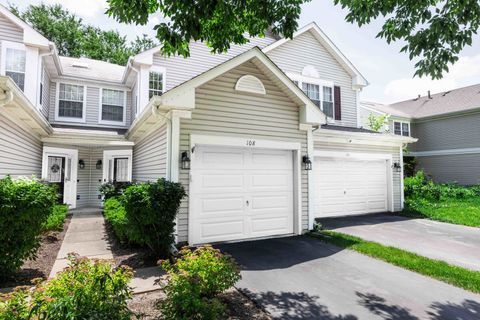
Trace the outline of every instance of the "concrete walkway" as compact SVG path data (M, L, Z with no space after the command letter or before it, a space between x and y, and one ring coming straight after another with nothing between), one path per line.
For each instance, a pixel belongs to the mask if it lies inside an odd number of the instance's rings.
M319 219L323 226L327 229L359 237L366 240L378 242L382 244L399 248L431 258L445 261L450 264L480 271L480 228L469 227L434 221L426 219L414 219L391 214L376 214L372 215L347 217L324 219Z

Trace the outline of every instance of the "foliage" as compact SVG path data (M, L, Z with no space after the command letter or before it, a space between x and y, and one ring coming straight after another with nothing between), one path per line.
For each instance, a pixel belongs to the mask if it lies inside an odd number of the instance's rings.
M44 225L43 229L46 231L51 230L62 230L68 211L68 206L66 205L57 205L55 206L54 206L52 211Z
M17 290L12 294L4 296L0 305L0 318L13 319L50 319L54 320L73 319L107 319L129 320L132 315L127 306L127 301L131 296L131 289L127 286L133 275L132 271L126 267L114 268L109 261L91 260L70 255L69 267L52 279L45 282L36 282L37 286L30 291L22 290Z
M5 279L18 269L22 264L25 259L34 258L37 250L40 244L40 237L44 225L51 214L58 197L55 188L42 183L34 178L30 179L21 179L13 180L8 176L0 181L0 279Z
M231 287L241 278L239 269L236 263L232 257L221 253L220 251L209 246L205 246L192 250L186 247L180 251L180 256L173 264L168 261L163 261L162 266L168 276L168 282L164 289L167 298L162 302L161 307L162 313L165 319L221 319L226 307L217 298L218 295Z
M37 5L30 5L22 12L16 7L10 4L10 10L15 14L30 24L45 37L56 44L59 54L71 57L85 57L93 59L102 60L121 65L125 65L129 57L138 53L156 46L155 40L148 38L145 34L141 37L137 37L135 41L128 43L125 37L120 35L116 30L103 31L102 29L84 23L82 19L66 10L60 4L50 5L41 3Z
M104 206L104 214L106 219L112 226L114 232L119 241L123 243L129 243L142 245L143 243L141 242L142 236L135 234L135 229L131 226L127 217L125 209L120 199L116 197L112 197L105 201Z
M407 177L411 177L415 175L417 173L415 173L417 162L417 161L416 157L413 157L408 155L408 151L405 150L403 151L404 155L403 159L404 169L404 176Z
M334 0L334 4L339 4L350 12L346 16L347 22L356 23L360 26L370 23L379 17L387 18L377 36L384 39L389 43L399 41L406 43L400 51L408 53L410 60L420 58L415 64L416 71L415 75L420 76L427 75L434 79L441 79L443 73L449 70L449 65L455 63L459 58L459 54L464 47L472 45L472 38L477 32L480 26L480 4L479 0L449 1L434 0L428 1L413 1L409 0L393 1L368 1L346 0Z
M174 241L174 231L176 215L182 199L186 194L182 185L162 178L156 182L132 185L125 190L122 198L122 203L126 211L126 216L133 231L130 235L134 237L131 240L136 243L143 243L153 251L156 255L161 256L168 255L170 248Z
M343 248L351 249L374 258L378 259L423 275L428 276L475 293L480 293L480 272L471 270L456 266L451 265L443 261L432 259L393 247L384 245L374 242L368 241L352 236L340 233L329 231L325 231L321 234L311 234L314 236L319 237L323 240Z
M99 189L100 194L102 195L105 200L109 199L109 198L121 196L126 188L133 184L130 182L108 182L103 184L102 184Z
M291 37L298 26L297 20L301 11L300 5L310 0L256 0L234 1L212 1L208 0L188 1L167 0L163 1L147 0L109 0L107 13L118 21L124 23L131 23L145 25L149 22L150 15L159 12L166 20L153 27L162 46L162 52L167 55L177 54L189 57L189 40L203 41L210 47L212 52L219 53L227 51L232 43L237 44L244 44L248 42L248 37L264 36L266 30L270 29L275 34L281 34L287 37Z
M374 131L379 132L383 129L387 128L390 115L384 114L382 114L378 116L376 116L372 113L370 113L367 119L368 125L369 128ZM384 130L387 131L389 130Z

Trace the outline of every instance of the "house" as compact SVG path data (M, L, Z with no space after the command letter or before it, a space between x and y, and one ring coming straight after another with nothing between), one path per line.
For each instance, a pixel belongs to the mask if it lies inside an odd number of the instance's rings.
M98 186L107 181L151 181L162 177L182 183L188 194L181 206L177 223L177 239L192 244L301 233L313 227L314 218L401 210L403 205L402 166L402 145L416 141L409 137L375 133L357 127L359 95L368 82L315 23L310 24L297 31L292 39L279 39L271 35L253 39L246 45L232 47L227 54L212 55L203 43L191 42L191 57L163 57L158 47L131 57L125 67L83 58L59 57L54 45L0 5L1 74L0 82L0 175L25 176L36 175L58 185L64 202L72 208L102 206Z
M427 95L388 105L369 103L361 103L361 113L365 116L369 111L376 115L383 114L391 114L391 132L397 135L408 135L418 138L418 142L408 146L408 155L416 158L416 170L420 169L433 178L436 182L456 182L466 186L480 183L480 128L478 124L480 117L480 84L478 84L435 94L428 93Z

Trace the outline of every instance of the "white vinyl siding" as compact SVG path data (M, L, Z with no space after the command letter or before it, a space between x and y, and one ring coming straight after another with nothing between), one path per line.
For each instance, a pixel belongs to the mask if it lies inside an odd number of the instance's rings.
M301 154L306 154L307 150L306 132L299 130L299 109L286 95L283 90L276 86L270 78L261 73L253 63L248 62L197 88L195 97L196 107L192 113L192 119L182 119L180 127L180 151L190 150L190 134L200 134L245 137L249 139L266 139L301 143ZM262 96L239 92L234 90L236 81L245 74L251 74L260 79L264 85L267 93ZM302 218L301 225L304 230L308 228L308 190L307 171L301 170L301 196ZM188 227L188 197L182 201L178 217L178 241L187 241ZM188 192L189 184L189 170L180 170L180 181Z
M133 149L132 174L133 180L138 182L155 181L162 177L166 177L167 167L167 158L168 154L167 147L167 125L163 124L141 140L136 143Z
M42 70L43 76L42 95L41 108L41 113L47 118L49 117L50 99L50 80L48 74L45 70Z
M310 65L314 66L321 78L321 80L333 82L335 86L341 86L341 104L342 110L341 114L342 120L336 120L334 124L355 127L357 126L357 96L355 90L352 89L352 77L314 36L308 31L268 52L267 55L276 65L286 73L301 75L304 67Z
M11 21L1 14L0 15L0 40L5 40L15 42L22 42L23 44L23 30L13 23Z
M21 176L25 176L29 177L33 175L37 177L41 177L42 158L42 141L16 124L16 121L11 120L1 113L0 114L0 178L10 175L15 178Z
M78 147L78 159L85 161L85 168L83 169L78 168L77 181L78 179L77 188L77 207L101 207L102 201L99 197L100 193L99 188L102 183L103 171L102 169L97 169L96 166L97 161L103 159L103 150L99 148L82 147Z

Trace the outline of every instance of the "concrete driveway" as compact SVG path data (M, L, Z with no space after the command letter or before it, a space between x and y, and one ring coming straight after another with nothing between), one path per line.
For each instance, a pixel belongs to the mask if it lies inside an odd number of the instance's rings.
M276 319L447 319L480 319L480 296L446 284L362 255L349 250L344 250L309 237L292 237L217 245L220 249L233 255L242 267L242 279L236 286L253 299Z
M391 214L377 214L371 215L325 219L320 219L321 224L328 229L348 234L387 245L404 249L430 258L442 260L455 265L480 271L480 228L469 227L423 219L414 219Z

